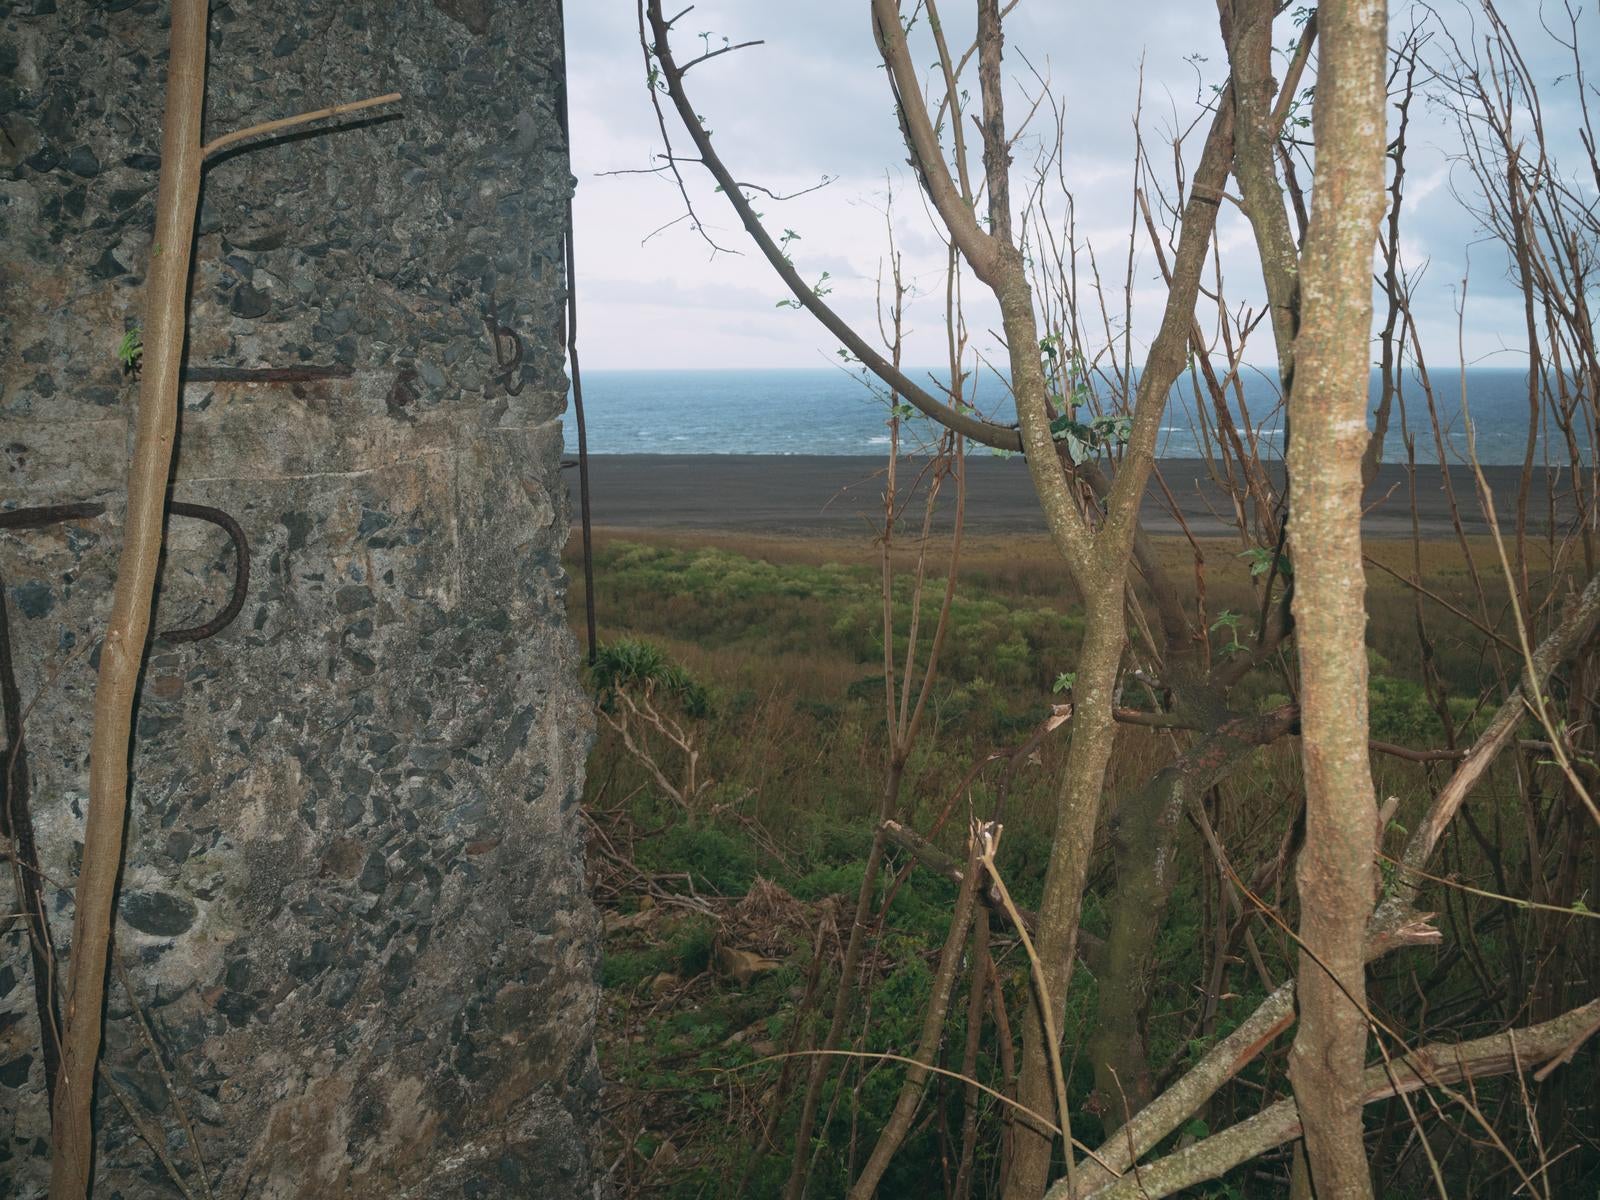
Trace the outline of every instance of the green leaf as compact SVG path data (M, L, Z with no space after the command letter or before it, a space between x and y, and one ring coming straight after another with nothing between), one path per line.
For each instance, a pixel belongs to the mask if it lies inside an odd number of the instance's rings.
M136 327L125 333L118 345L116 353L125 370L135 370L143 356L142 330Z
M1250 577L1255 578L1268 573L1276 566L1277 573L1287 578L1293 575L1292 565L1287 556L1279 554L1275 551L1260 547L1253 547L1237 556L1250 560Z
M1091 429L1102 444L1113 445L1121 445L1126 443L1131 433L1131 417L1124 415L1105 415L1094 418L1091 424ZM1086 390L1080 389L1083 397L1077 402L1082 403L1088 399ZM1075 392L1075 399L1079 398Z

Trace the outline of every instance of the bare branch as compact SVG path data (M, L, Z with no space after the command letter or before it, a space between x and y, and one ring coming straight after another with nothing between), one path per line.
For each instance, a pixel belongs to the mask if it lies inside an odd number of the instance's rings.
M678 160L672 153L672 145L660 99L656 61L673 24L690 10L692 6L684 9L669 20L662 20L658 0L650 0L648 17L655 33L656 44L652 46L646 23L647 17L645 0L637 0L637 11L639 42L645 62L647 85L660 134L667 153L663 156L685 207L685 213L697 232L714 252L739 253L717 243L706 229L699 217L685 182L676 165ZM663 230L677 223L672 221L651 232L643 241L647 242Z
M824 175L817 184L789 193L777 193L766 187L761 185L741 181L736 184L737 188L762 192L774 201L781 202L797 198L825 188L837 180L837 176Z
M935 398L888 361L822 300L800 275L760 221L730 170L723 164L686 93L668 41L669 24L662 19L659 0L641 0L641 21L648 19L655 38L654 55L672 101L705 166L718 183L749 234L800 305L813 314L865 366L919 410L941 424L981 444L1012 451L1021 449L1020 437L1015 429L999 426L957 410Z
M339 104L285 118L259 123L217 138L204 145L200 152L203 158L209 158L227 148L249 138L282 132L311 122L345 115L377 106L399 102L402 97L400 93L391 93L356 101Z
M942 219L979 279L995 287L999 283L1000 239L981 228L971 205L950 176L938 138L928 113L895 0L871 0L874 33L891 81L910 151L923 182Z
M1546 679L1557 666L1592 634L1600 620L1600 575L1592 578L1562 623L1534 650L1521 682L1503 702L1412 835L1402 857L1407 868L1423 868L1463 802L1497 756L1509 742L1528 710L1526 696L1530 690L1542 690ZM1409 888L1398 888L1379 910L1379 918L1411 905L1418 885L1414 881Z
M755 39L739 43L727 45L716 50L705 53L681 65L680 70L684 75L695 66L725 54L742 49L765 44L763 39Z
M1527 1069L1534 1062L1552 1055L1563 1056L1571 1044L1600 1022L1600 1001L1594 1001L1544 1023L1457 1044L1436 1043L1364 1072L1361 1105L1462 1081ZM1293 1099L1283 1099L1241 1123L1083 1195L1085 1200L1157 1200L1214 1178L1304 1133L1300 1113ZM1064 1182L1050 1190L1045 1200L1070 1200Z

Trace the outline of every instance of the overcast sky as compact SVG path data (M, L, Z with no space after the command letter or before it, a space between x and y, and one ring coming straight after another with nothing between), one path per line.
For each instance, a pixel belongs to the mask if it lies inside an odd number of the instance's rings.
M913 364L943 361L944 252L910 176L864 0L710 0L679 21L675 45L680 62L702 50L700 33L765 43L700 65L688 75L689 92L733 174L781 193L834 182L797 200L760 203L770 229L799 233L790 250L803 277L829 276L831 303L863 330L873 329L873 296L886 249L884 202L892 185L897 239L910 277L924 294L911 309ZM658 175L602 173L649 168L663 145L646 89L633 0L586 0L568 6L576 240L584 363L593 368L821 366L832 360L838 343L808 314L776 305L787 293L698 166L683 167L698 209L716 241L740 253L714 253L685 221L650 236L684 212L674 184ZM1127 258L1135 111L1143 68L1143 137L1159 169L1170 164L1173 132L1191 128L1226 69L1213 6L1194 0L1135 0L1118 4L1023 0L1008 21L1009 116L1017 116L1044 76L1063 108L1066 179L1076 198L1079 240L1092 244L1118 307ZM1460 279L1472 267L1465 327L1468 360L1514 367L1522 310L1506 284L1503 257L1482 238L1460 198L1473 184L1460 164L1453 123L1419 102L1408 163L1404 255L1409 268L1426 270L1415 299L1430 362L1454 363ZM1547 127L1573 136L1572 87L1554 85L1571 59L1540 30L1535 0L1502 0L1542 89ZM1232 302L1259 304L1260 280L1247 223L1227 204L1217 231ZM1163 293L1147 239L1140 235L1135 262L1134 344L1142 347L1157 325ZM967 317L975 349L998 357L995 309L969 279ZM1018 187L1052 124L1046 117L1016 146ZM957 24L973 6L946 3L952 43L971 36ZM1409 8L1396 3L1391 34L1411 25ZM673 144L683 153L688 142L665 104ZM1464 9L1445 0L1454 27L1465 32ZM1274 44L1290 45L1296 32L1285 17ZM1204 124L1188 139L1188 161L1198 156ZM1269 338L1260 336L1252 360L1270 358ZM932 63L931 43L913 44Z

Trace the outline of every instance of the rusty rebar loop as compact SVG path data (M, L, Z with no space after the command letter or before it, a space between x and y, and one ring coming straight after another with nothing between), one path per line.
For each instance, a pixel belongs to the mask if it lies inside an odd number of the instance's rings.
M226 605L211 619L199 625L161 632L157 636L160 641L170 644L203 640L219 633L235 620L242 608L248 592L250 573L250 557L247 538L241 526L232 516L220 508L178 501L168 501L168 511L173 515L203 520L219 527L227 533L235 550L236 562L232 592Z

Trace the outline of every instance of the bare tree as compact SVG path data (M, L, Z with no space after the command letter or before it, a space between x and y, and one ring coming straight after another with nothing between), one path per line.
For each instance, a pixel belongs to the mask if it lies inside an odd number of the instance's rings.
M1384 0L1329 0L1302 27L1280 82L1273 80L1272 0L1219 0L1230 75L1207 110L1203 146L1191 175L1155 207L1141 186L1134 228L1146 229L1168 288L1160 326L1138 371L1107 330L1104 364L1083 354L1087 286L1080 292L1070 223L1063 248L1036 190L1015 197L1003 67L1007 4L979 0L974 43L953 48L936 5L872 0L873 28L914 171L951 247L998 304L1017 426L998 426L920 386L839 317L765 229L745 185L717 152L685 85L705 56L679 63L659 0L640 0L640 31L656 104L674 107L694 154L669 153L668 169L702 165L793 296L898 396L969 441L1023 453L1048 529L1082 600L1084 627L1043 900L1030 921L1051 1017L1027 1005L1016 1104L1004 1177L1007 1200L1037 1200L1049 1183L1057 1136L1065 1146L1066 1174L1050 1195L1141 1194L1116 1180L1199 1110L1302 1016L1290 1061L1295 1105L1273 1113L1273 1146L1304 1133L1311 1175L1320 1194L1370 1195L1362 1106L1408 1089L1374 1090L1367 1078L1366 964L1396 948L1439 941L1411 886L1396 886L1375 914L1377 813L1369 754L1409 751L1370 740L1360 512L1363 480L1377 466L1398 372L1390 364L1375 439L1366 422L1373 255L1380 220L1388 210L1386 355L1409 329L1398 246L1401 171L1385 190L1389 74ZM1164 491L1154 454L1168 394L1186 371L1195 385L1209 471L1233 508L1241 549L1260 563L1255 636L1212 654L1200 549L1194 595L1177 586L1139 526L1139 508L1152 479ZM1246 947L1269 998L1185 1073L1153 1069L1146 1030L1157 934L1174 886L1173 851L1186 819L1201 837L1216 899L1215 943L1198 1030L1213 1030L1229 964ZM1156 729L1172 739L1172 759L1114 803L1115 913L1100 958L1101 1023L1089 1045L1106 1125L1123 1127L1086 1158L1077 1154L1045 1027L1059 1027L1080 944L1082 905L1098 833L1106 824L1110 769L1118 724ZM1303 735L1304 831L1291 796L1278 851L1245 883L1210 817L1222 785L1258 751L1295 733ZM1287 487L1273 477L1239 384L1246 337L1267 317L1291 419ZM1230 314L1211 242L1230 173L1236 178L1263 267L1267 308L1258 314ZM1422 871L1486 762L1516 738L1514 717L1490 737L1430 762L1459 762L1403 856L1408 870ZM1280 893L1298 850L1299 978L1281 986L1268 975L1250 924L1277 911L1259 893ZM1530 695L1595 627L1594 584L1527 658ZM1318 45L1314 172L1308 207L1285 126ZM786 1196L804 1195L829 1057L811 1064ZM1125 436L1075 447L1080 390L1100 382L1125 421ZM856 1193L868 1196L920 1100L927 1075L916 1071ZM1230 1168L1241 1146L1267 1146L1240 1133L1224 1151L1193 1153L1169 1179L1172 1191ZM1236 705L1232 691L1255 672L1279 677L1294 699L1265 713ZM935 1045L953 985L947 967L965 930L951 929L922 1049ZM848 954L827 1048L839 1039L859 956ZM1204 333L1196 312L1203 296L1217 304L1216 335ZM1120 693L1134 683L1150 692L1149 708L1125 707ZM941 865L967 891L977 866ZM1410 53L1401 106L1409 103L1416 47ZM976 99L961 84L970 63L977 69ZM1047 154L1036 175L1060 170L1060 157ZM934 62L930 95L919 64ZM1034 1117L1062 1112L1059 1128ZM1476 623L1493 630L1486 604Z

